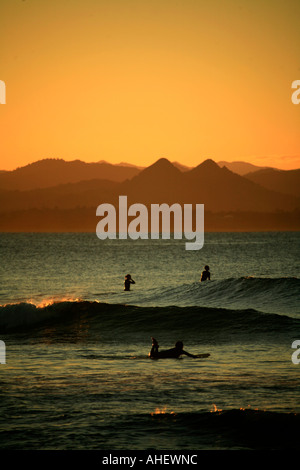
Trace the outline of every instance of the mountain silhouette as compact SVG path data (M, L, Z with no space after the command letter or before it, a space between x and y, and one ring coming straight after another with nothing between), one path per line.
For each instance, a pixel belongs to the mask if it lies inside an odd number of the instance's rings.
M211 159L206 160L194 168L182 171L166 158L161 158L153 164L141 170L133 168L136 173L130 178L116 182L116 173L113 174L114 181L102 177L106 163L86 164L78 161L68 162L72 165L64 165L63 161L52 160L40 161L9 173L19 176L23 175L24 180L17 186L18 179L14 176L13 181L16 189L0 189L0 230L5 231L39 230L39 219L43 230L65 230L86 231L96 227L96 208L103 203L112 203L117 209L119 196L127 194L128 204L141 203L149 206L155 203L201 204L205 205L205 219L210 225L210 230L253 230L256 226L257 230L290 229L300 229L296 223L299 219L300 199L293 194L283 194L273 188L282 190L282 186L271 181L270 189L250 179L255 176L264 176L255 173L245 176L238 175L225 167L221 167ZM291 172L278 172L281 179L291 175L299 186L300 169ZM124 167L109 165L114 171L121 169L122 173L118 177L125 178ZM59 167L62 170L58 177L53 174ZM40 170L46 168L48 173L42 176ZM65 184L53 184L58 180L63 180ZM96 171L88 172L87 168L99 171L100 179ZM65 179L66 168L71 170ZM81 177L81 181L69 181ZM83 170L79 176L78 169Z
M249 173L245 175L246 178L262 186L271 190L298 197L300 197L300 169L290 170L282 170L274 169L268 168L270 169L264 169Z
M14 190L9 191L0 189L0 194L1 210L6 211L25 210L33 208L43 209L47 208L68 209L82 207L93 207L99 201L107 200L114 204L118 204L118 193L119 183L106 180L95 179L95 180L82 181L77 183L69 183L46 188L41 188L24 191Z
M120 185L121 193L128 196L128 200L130 203L137 202L141 202L145 204L158 203L170 203L176 201L178 198L178 192L183 182L183 173L165 158L161 158L153 164L143 170L136 176Z
M289 197L285 199L275 191L265 188L231 171L226 167L221 168L212 160L207 160L184 175L189 182L187 186L189 191L188 196L190 202L197 200L201 200L207 206L208 210L217 211L234 211L249 210L253 211L288 210L294 210L299 204L298 198Z
M142 171L129 181L121 185L123 194L127 194L130 202L140 202L145 204L156 203L188 203L193 204L204 203L208 211L252 211L293 210L299 206L299 200L291 196L284 199L281 194L263 187L231 171L225 167L221 168L212 160L208 159L189 171L182 172L166 159L160 159L154 164Z
M0 189L10 189L25 190L49 187L67 183L73 183L85 180L89 180L97 178L121 182L132 177L141 171L136 167L115 165L106 162L88 163L78 160L68 162L61 159L43 159L12 171L7 171L0 174Z
M270 168L271 167L263 167L252 164L247 162L241 161L235 161L231 162L223 161L219 161L218 164L221 167L225 166L226 167L230 170L242 176L246 175L246 174L254 171L258 171L258 170Z
M184 172L189 170L192 168L175 161L173 161L172 164L181 171Z

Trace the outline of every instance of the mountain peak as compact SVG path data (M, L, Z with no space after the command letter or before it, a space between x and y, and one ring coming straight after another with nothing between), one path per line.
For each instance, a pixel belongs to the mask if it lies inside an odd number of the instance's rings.
M163 157L161 158L160 158L153 164L149 167L154 167L154 166L158 168L163 168L174 167L174 166L167 158Z
M148 167L143 170L140 174L147 174L151 175L156 174L164 177L171 174L181 174L180 170L173 165L168 159L164 158L160 158L154 163Z
M205 168L212 168L217 169L215 168L219 169L219 167L215 161L211 159L207 159L205 160L199 165L198 166L198 167Z
M186 173L192 176L205 175L211 175L220 172L221 168L211 159L207 159L194 168Z
M175 187L177 189L179 184L181 184L182 172L177 168L166 158L160 158L153 164L144 169L130 181L130 185L134 190L135 195L139 190L142 194L146 191L152 201L158 202L158 194L166 200L169 200L171 194Z

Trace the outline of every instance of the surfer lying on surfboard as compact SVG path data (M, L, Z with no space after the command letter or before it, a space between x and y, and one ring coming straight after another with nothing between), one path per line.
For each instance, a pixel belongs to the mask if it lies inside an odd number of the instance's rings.
M151 350L149 354L150 358L178 358L182 355L186 355L193 358L206 357L210 356L208 354L194 355L187 352L183 350L183 344L181 341L177 341L174 348L173 348L166 350L158 351L159 346L157 341L156 339L152 337L152 346Z

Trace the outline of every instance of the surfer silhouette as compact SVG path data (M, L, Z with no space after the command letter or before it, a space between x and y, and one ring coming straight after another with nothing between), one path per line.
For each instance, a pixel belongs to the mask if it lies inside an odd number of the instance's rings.
M129 291L130 289L130 284L135 284L135 281L132 279L130 274L128 274L125 276L124 287L124 291Z
M204 270L201 275L201 282L208 280L210 280L210 274L209 267L207 264L204 268Z
M156 339L152 337L152 346L151 350L149 354L150 358L178 358L182 355L186 355L190 357L196 358L199 356L193 355L183 350L183 344L181 341L177 341L174 348L173 348L166 350L158 351L159 346L157 341Z

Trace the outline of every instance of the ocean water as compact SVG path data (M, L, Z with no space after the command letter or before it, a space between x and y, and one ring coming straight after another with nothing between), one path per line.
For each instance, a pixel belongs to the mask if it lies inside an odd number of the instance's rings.
M165 450L244 449L297 449L300 418L300 365L292 362L292 343L300 338L300 233L284 233L206 233L204 247L198 251L186 251L184 240L99 240L95 234L1 234L0 339L5 343L5 364L0 364L0 448L8 450L66 450L70 449L127 450L161 449ZM157 339L161 349L172 347L177 340L183 340L184 349L194 354L209 353L209 358L150 359L151 335ZM123 292L124 277L129 272L135 281L130 292ZM211 281L199 283L204 264L210 265Z

